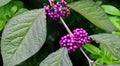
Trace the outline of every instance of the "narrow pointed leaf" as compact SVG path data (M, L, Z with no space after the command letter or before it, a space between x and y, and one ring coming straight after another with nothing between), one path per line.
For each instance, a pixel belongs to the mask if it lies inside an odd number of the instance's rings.
M29 11L15 17L10 20L6 26L4 30L2 35L1 46L1 51L3 59L4 65L5 66L14 66L24 61L35 54L42 46L45 41L46 37L46 22L45 11L42 9L37 9L35 10Z
M112 34L98 34L96 35L91 35L90 37L98 43L102 44L107 50L113 54L116 58L120 59L120 36Z
M82 15L92 23L98 27L107 31L114 31L118 29L112 24L112 23L102 9L101 7L100 9L100 6L96 4L96 3L91 0L82 0L69 4L70 7L74 10Z
M0 23L0 31L3 29L6 23L7 22L5 22L1 20Z
M0 0L0 7L3 6L11 1L12 0Z
M112 64L114 65L110 64L112 65L103 65L106 66L120 66L120 64Z
M62 48L57 51L53 53L52 53L46 58L41 62L39 66L73 66L69 58L68 53L66 48Z
M85 49L95 55L98 55L100 53L100 49L95 46L91 44L87 44L83 46Z
M102 5L102 7L106 13L107 13L111 15L120 16L120 13L119 9L118 9L115 7L111 5Z
M120 30L120 18L118 17L113 16L109 16L109 18L114 25Z

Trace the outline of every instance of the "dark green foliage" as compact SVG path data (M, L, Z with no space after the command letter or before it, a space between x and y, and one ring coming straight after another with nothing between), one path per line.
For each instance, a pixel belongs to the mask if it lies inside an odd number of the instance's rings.
M63 60L59 62L56 64L64 64L62 61L65 60L67 55L67 61L72 61L73 66L88 66L88 63L86 59L79 49L74 53L69 54L70 58L70 60L69 60L67 51L66 50L62 48L62 50L60 53L61 53L65 54L60 56L56 53L58 53L60 52L55 50L61 50L59 46L59 41L61 37L62 36L67 34L67 32L66 30L60 21L60 20L53 21L49 18L48 17L46 18L47 24L47 38L45 35L46 33L46 29L44 23L42 23L38 24L36 23L45 18L37 18L42 14L43 16L43 13L40 14L38 11L34 13L33 11L32 15L33 13L32 17L29 12L30 10L35 11L32 9L40 9L44 7L44 5L48 5L49 4L48 0L13 0L9 2L10 1L8 0L0 0L0 3L2 3L2 1L6 1L6 3L1 4L0 5L0 38L2 50L1 54L2 53L3 55L1 59L0 57L0 66L3 66L3 63L2 63L4 60L5 66L9 66L8 63L12 66L16 65L17 66L39 66L39 65L42 61L44 62L46 62L46 60L44 61L43 60L46 58L47 59L51 57L52 56L48 54L52 54L50 53L55 52L58 56L54 56L55 59L61 58ZM93 0L95 1L89 0L65 0L69 3L73 3L69 6L74 10L71 10L71 14L65 17L64 19L69 28L72 30L78 27L81 27L85 29L90 34L88 35L92 35L92 39L93 39L97 42L92 42L92 43L85 46L84 45L85 50L88 50L86 52L90 58L91 58L95 61L102 64L113 64L120 63L120 62L118 59L120 58L119 55L117 55L119 52L119 45L120 41L118 38L120 35L120 31L119 33L120 27L120 15L119 11L120 3L118 0L115 1L111 0ZM35 26L30 27L34 29L25 29L37 34L32 34L28 36L36 35L39 36L39 40L37 41L32 41L32 38L26 38L28 39L30 43L26 43L31 45L27 46L25 46L24 43L21 43L17 41L15 41L8 43L7 42L14 40L14 38L18 37L25 36L30 33L24 33L26 32L25 30L20 33L21 31L16 34L12 34L15 32L16 32L19 27L15 28L15 23L13 23L17 21L17 25L21 25L21 24L20 22L28 22L27 25L29 27L35 23L35 25L37 25L37 28L33 27ZM11 46L12 47L19 47L20 44L23 44L23 47L29 47L23 51L21 50L19 53L23 54L20 56L19 55L10 59L10 62L4 58L10 58L8 54L10 54L17 53L17 51L14 51L14 48L11 50ZM30 17L30 19L26 19L25 21L23 19L18 22L17 20L16 18L20 16L26 18L28 17L21 16L27 13ZM109 32L114 34L106 34L101 36L101 34L99 35L93 35L96 34ZM22 56L23 55L27 55L27 51L29 51L28 53L30 53L28 57ZM100 6L103 5L103 6L104 11L102 11ZM104 12L105 10L106 14L107 13L109 17L109 20L107 16ZM9 49L5 52L2 51L5 51L6 50L5 46L7 46L7 49ZM103 46L97 44L97 43L104 44ZM35 50L36 47L34 46L37 44L37 50ZM3 29L6 25L7 23L7 28ZM21 39L25 41L25 37ZM39 42L38 44L36 43L34 45L34 42ZM105 5L102 4L110 4L111 5ZM13 59L18 58L20 59L15 60ZM55 0L56 2L61 0ZM34 50L34 51L32 54L31 52ZM95 17L95 19L91 18L94 17ZM24 25L27 26L25 24L22 24L24 26ZM39 30L37 33L36 30ZM46 37L46 41L45 42L45 37ZM7 45L8 44L13 44L11 45ZM2 36L2 40L1 42L1 38ZM8 52L8 53L6 56L7 51ZM22 52L26 51L25 53ZM106 66L110 66L109 65L106 65ZM103 17L100 16L103 15ZM45 20L41 21L43 22ZM30 22L31 24L31 25L29 24ZM36 39L36 38L37 37L33 38ZM42 48L41 49L41 50L38 49ZM8 51L10 51L10 53L9 53ZM11 52L12 50L13 52L13 53ZM114 65L110 65L111 66L113 66ZM9 3L7 4L8 1ZM92 14L87 14L90 13ZM44 26L43 28L41 27ZM13 27L13 32L12 30ZM45 33L41 33L42 32L43 32ZM115 34L117 35L112 35ZM107 37L105 36L108 35ZM115 36L118 35L117 37ZM7 41L6 39L7 36ZM43 41L40 40L42 39ZM90 45L93 44L95 45ZM120 65L115 65L118 66ZM3 32L3 36L2 34Z

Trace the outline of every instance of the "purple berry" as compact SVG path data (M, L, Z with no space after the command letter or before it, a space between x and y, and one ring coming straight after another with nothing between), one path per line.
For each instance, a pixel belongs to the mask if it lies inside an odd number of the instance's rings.
M60 1L62 2L58 2L56 3L52 6L49 5L45 6L44 7L46 11L46 14L51 18L54 20L56 20L61 17L64 18L65 16L70 14L70 9L67 5L67 2L64 0ZM52 3L54 3L54 0L51 0Z
M59 43L60 43L60 47L64 47L62 46L67 47L69 53L77 51L75 50L84 45L85 45L85 44L90 42L90 37L89 37L87 32L82 28L78 28L72 31L74 32L73 35L68 34L62 37Z
M62 1L62 2L63 5L67 5L67 2L63 0Z
M51 0L52 3L54 3L54 0Z
M89 37L87 32L82 28L78 28L74 30L73 30L75 38L79 40L78 43L80 43L78 44L82 46L83 45L90 42L90 37Z
M58 2L55 4L59 7L61 4Z

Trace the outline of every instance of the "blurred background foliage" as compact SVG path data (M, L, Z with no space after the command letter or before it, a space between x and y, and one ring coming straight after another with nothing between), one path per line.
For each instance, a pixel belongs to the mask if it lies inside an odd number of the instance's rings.
M18 65L19 66L39 66L39 63L49 54L55 51L60 48L59 45L59 41L61 37L62 36L67 34L67 32L64 27L60 22L59 20L55 21L50 20L52 19L47 18L47 38L45 43L39 52L38 52L33 56L24 62ZM7 21L9 21L9 19L26 11L34 9L41 8L45 5L49 4L48 0L14 0L12 1L8 4L2 7L0 7L0 25L2 25L2 27L0 27L0 35L1 37L2 31ZM86 19L84 17L80 15L76 12L72 10L71 9L71 14L68 16L64 18L66 23L69 27L72 30L78 27L82 27L82 28L86 29L89 34L90 35L100 33L106 32L103 30L98 28L92 24ZM74 66L88 66L88 63L84 56L79 49L78 51L77 49L77 52L69 54L70 58L71 59ZM119 3L120 4L119 0L94 0L97 4L101 6L101 5L105 5L105 4L114 6L119 9L120 7ZM90 57L94 60L95 56L92 56L87 50L86 52L89 56ZM69 3L73 2L74 1L78 1L76 0L65 0ZM97 43L93 42L91 43L93 44L97 47L99 47L99 45ZM0 56L0 65L2 66L3 64L2 59ZM59 0L54 0L57 1L61 1ZM5 23L3 24L2 23Z

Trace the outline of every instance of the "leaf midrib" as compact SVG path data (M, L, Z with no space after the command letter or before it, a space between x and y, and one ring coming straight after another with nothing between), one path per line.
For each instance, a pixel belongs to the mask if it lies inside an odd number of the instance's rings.
M32 26L36 21L40 15L40 12L38 16L37 15L34 21L31 25L29 29L26 33L23 38L27 37L26 36L29 32L32 27ZM23 44L21 44L22 43L24 39L22 39L21 42L18 46L14 52L13 53L12 57L10 59L12 59L14 57L15 53L19 47L19 46ZM10 61L11 61L12 60L10 60Z

